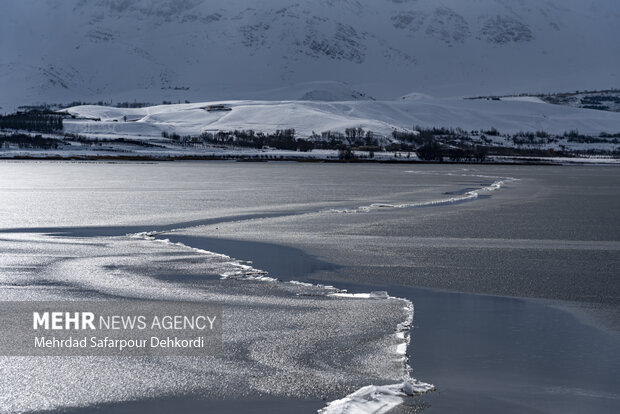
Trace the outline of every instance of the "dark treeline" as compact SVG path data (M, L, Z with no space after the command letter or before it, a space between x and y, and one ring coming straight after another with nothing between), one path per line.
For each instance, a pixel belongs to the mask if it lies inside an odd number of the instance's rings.
M478 100L495 98L520 97L526 97L530 96L541 97L564 96L572 96L582 94L599 94L620 93L620 88L609 88L611 89L595 90L576 90L573 92L539 93L541 92L531 93L525 93L505 95L487 95L464 98L470 100Z
M600 95L591 95L581 98L581 104L586 108L589 106L595 106L591 109L598 109L597 106L601 106L607 109L610 108L604 104L607 103L611 103L620 104L620 96Z
M287 150L307 152L315 148L313 142L303 139L295 138L295 129L282 129L270 134L248 130L222 131L213 133L209 132L202 133L198 139L190 137L180 137L175 134L169 135L170 138L180 140L187 142L204 142L218 145L235 146L261 149L265 147L273 148L281 150Z
M198 137L182 137L177 134L164 132L162 136L187 143L196 143L201 142L220 145L245 147L261 149L267 147L282 150L289 150L306 152L315 149L326 149L339 150L343 148L381 150L379 141L370 131L366 131L360 128L350 128L344 133L328 131L324 132L320 135L314 134L308 139L296 138L294 129L277 130L273 133L266 133L249 130L242 130L211 132L205 132Z
M474 145L464 143L470 140L469 134L465 131L459 128L424 128L416 126L414 131L393 131L392 136L399 141L410 143L415 146L415 151L420 159L427 161L442 161L446 158L454 162L482 162L487 158L488 149L486 146ZM484 132L490 135L499 135L498 130L492 129ZM408 150L411 148L398 148L398 150Z
M8 115L0 116L0 129L8 129L34 131L44 133L53 133L63 130L63 125L62 116L51 112L31 111L29 112L20 112Z
M6 148L12 144L17 146L21 149L29 149L33 148L46 149L54 149L58 148L59 140L44 138L40 135L31 136L26 134L14 133L15 134L0 135L0 148Z
M484 162L486 159L489 151L488 147L479 145L468 145L460 147L451 147L443 146L436 141L430 140L416 150L417 153L420 159L427 161L442 161L446 158L453 162Z
M420 146L428 143L431 141L442 138L461 139L469 139L469 133L461 128L439 128L435 127L431 128L423 128L419 126L416 126L413 132L409 131L393 131L392 136L400 141L409 142ZM484 132L488 135L499 135L498 131L494 129Z
M593 155L613 155L613 153L605 151L597 151L593 152L585 151L580 151L578 154L571 151L547 149L531 148L521 148L499 147L493 147L489 149L489 155L496 156L512 156L535 157L566 157L568 158L577 156L582 154Z
M126 138L93 138L75 134L65 133L64 136L66 140L78 142L91 145L112 144L119 144L117 143L132 145L149 148L165 148L164 146L151 143L147 142L143 140L138 140Z
M154 105L152 103L144 102L135 102L137 101L129 102L119 102L115 103L102 101L94 102L90 102L74 101L61 107L70 107L86 105L106 106L110 106L118 108L142 108Z
M333 131L323 131L320 135L314 134L310 137L313 141L316 149L323 149L340 150L344 148L367 149L379 150L381 145L379 138L371 131L366 131L362 128L346 128L344 133Z
M101 101L88 102L86 101L74 101L63 104L54 104L26 105L20 106L17 108L21 111L38 111L51 112L65 108L85 105L102 106L107 106L119 108L142 108L155 105L157 104L146 102L120 102L114 103L111 101Z
M618 144L619 142L620 134L610 134L602 133L597 137L590 136L581 134L576 130L570 130L572 131L565 132L563 136L568 142L589 143L609 143Z
M198 145L211 144L232 147L242 147L262 149L273 149L297 151L310 151L314 149L322 149L337 150L339 158L346 160L361 157L373 158L376 152L394 152L396 158L405 153L408 159L414 152L424 161L483 162L491 155L527 155L547 156L560 153L564 156L577 153L566 148L561 142L604 143L618 143L620 134L602 133L596 137L583 135L576 131L570 131L560 135L551 134L541 130L534 132L520 132L513 134L502 134L495 128L467 131L461 128L447 128L443 127L425 128L416 125L412 131L394 130L390 139L359 128L347 128L344 132L334 131L326 131L319 134L314 133L307 139L296 138L294 129L277 130L273 133L265 133L248 130L206 132L199 136L181 136L175 133L163 132L163 136L185 145ZM591 153L608 154L613 151L592 148ZM559 148L553 150L541 147L550 144L558 144ZM503 145L502 142L511 143L517 147Z

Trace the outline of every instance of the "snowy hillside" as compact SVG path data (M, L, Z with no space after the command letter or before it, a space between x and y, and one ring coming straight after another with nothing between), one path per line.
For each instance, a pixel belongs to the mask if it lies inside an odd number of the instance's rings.
M504 100L472 100L452 98L438 99L419 97L415 99L403 99L391 101L357 101L335 102L309 101L232 101L169 105L133 109L96 106L78 106L64 110L77 118L64 120L65 130L72 133L141 135L159 137L163 131L185 135L198 135L206 131L214 132L250 129L269 133L279 129L294 128L300 138L327 131L344 132L346 128L362 128L383 136L390 136L393 130L410 130L415 126L457 128L468 130L496 129L504 133L545 131L554 134L560 134L572 130L591 135L598 135L602 132L620 133L620 113L574 108L543 103L536 99L516 98ZM229 111L206 111L207 106L223 103L232 109Z
M0 158L49 157L98 159L102 157L138 159L183 159L187 157L234 159L362 159L412 161L419 158L426 161L482 162L486 159L504 161L509 157L546 157L603 157L616 163L620 152L620 113L549 104L535 97L518 97L494 99L431 98L422 94L410 94L400 99L389 101L365 100L341 101L220 101L184 104L172 104L138 108L85 105L66 108L56 113L31 112L0 116Z
M215 1L211 0L3 0L0 10L0 111L5 112L21 104L99 100L157 102L164 100L279 99L342 100L393 99L413 91L440 96L541 92L616 87L619 81L620 53L620 4L614 0L517 0L326 0L316 1L268 0L259 2L248 0Z

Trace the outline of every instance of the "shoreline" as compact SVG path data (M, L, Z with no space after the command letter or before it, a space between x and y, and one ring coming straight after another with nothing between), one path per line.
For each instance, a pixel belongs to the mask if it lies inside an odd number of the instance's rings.
M6 157L0 156L0 161L68 161L87 162L91 161L110 162L163 162L186 161L219 161L264 163L275 162L322 163L351 164L387 164L410 165L493 165L520 166L552 166L575 165L606 166L613 166L620 165L620 159L573 158L573 159L562 157L556 159L552 157L543 159L535 157L531 158L505 157L501 160L487 160L483 162L431 161L427 161L416 159L372 159L362 158L346 160L308 157L284 157L267 159L241 155L213 156L194 156L190 155L157 157L153 156L123 155L97 156L92 155L78 156L59 156L50 155L44 156L18 155L20 156Z

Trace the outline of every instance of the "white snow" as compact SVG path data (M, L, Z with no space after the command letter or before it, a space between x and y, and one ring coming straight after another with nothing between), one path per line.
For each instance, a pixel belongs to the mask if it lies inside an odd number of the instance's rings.
M373 291L369 293L349 293L345 291L341 291L343 292L331 293L329 296L339 297L344 298L348 298L371 299L386 299L391 298L386 291Z
M433 390L435 386L411 379L399 384L395 384L380 386L372 385L366 386L343 398L329 403L325 408L319 410L319 414L345 414L350 413L361 414L366 413L381 414L388 413L389 411L402 403L404 397L418 395Z
M98 121L86 119L68 119L64 122L66 131L80 134L104 136L138 135L161 139L161 131L175 132L181 135L198 135L205 131L229 131L237 129L252 129L256 131L272 132L278 129L294 128L300 138L330 130L342 132L349 127L360 127L388 137L394 129L411 130L413 126L462 128L468 131L495 128L502 133L533 132L541 130L555 135L576 129L581 133L597 135L603 132L620 132L620 113L590 110L540 103L530 100L482 100L425 98L412 100L378 101L218 101L187 104L162 105L138 109L128 109L86 105L67 108L67 112L79 118L102 119ZM227 104L233 109L226 112L209 112L200 108L215 104ZM123 122L123 116L141 118L135 122Z
M543 100L537 97L533 96L517 96L515 97L503 97L502 96L501 101L514 102L528 102L535 103L546 104Z

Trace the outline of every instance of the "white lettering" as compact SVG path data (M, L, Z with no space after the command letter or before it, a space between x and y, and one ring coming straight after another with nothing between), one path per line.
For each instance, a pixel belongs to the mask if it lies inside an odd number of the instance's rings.
M33 312L33 329L37 330L39 326L41 326L45 329L49 329L49 313L45 311L42 315L37 312Z

